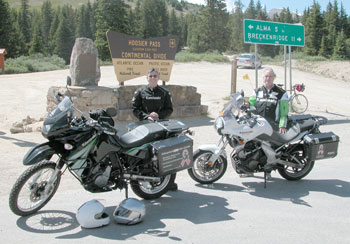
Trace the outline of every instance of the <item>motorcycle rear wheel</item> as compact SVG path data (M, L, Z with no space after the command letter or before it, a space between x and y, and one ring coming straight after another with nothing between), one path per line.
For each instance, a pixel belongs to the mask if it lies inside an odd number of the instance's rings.
M46 205L56 192L59 185L61 177L60 172L57 176L48 194L43 194L47 186L47 182L48 182L53 172L55 171L56 163L44 160L27 169L17 180L11 190L9 197L9 204L10 208L14 214L21 216L25 216L30 215L36 212Z
M159 198L167 192L169 187L170 186L175 183L174 182L176 177L176 173L168 175L167 175L161 178L161 181L156 183L152 182L146 182L134 180L131 181L130 184L133 191L136 195L146 200L150 200Z
M212 162L208 162L208 160L213 154L213 153L209 151L205 151L197 150L194 154L193 158L194 164L193 163L193 168L188 169L188 172L191 178L197 182L201 184L210 184L217 181L218 180L223 176L227 168L227 161L225 157L221 156L213 163Z
M303 153L303 150L300 149L300 150L293 152L294 156L303 164L303 168L296 168L289 166L284 166L283 168L279 168L278 171L281 176L286 179L291 181L295 181L299 180L303 178L309 174L313 168L314 164L315 161L308 161L305 157ZM296 162L292 160L293 163L298 163Z

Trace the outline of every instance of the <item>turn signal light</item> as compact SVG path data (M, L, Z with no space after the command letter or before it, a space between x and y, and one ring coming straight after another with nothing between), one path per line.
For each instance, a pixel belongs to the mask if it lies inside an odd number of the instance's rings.
M73 146L71 144L65 143L64 146L65 149L68 150L72 150L73 148Z

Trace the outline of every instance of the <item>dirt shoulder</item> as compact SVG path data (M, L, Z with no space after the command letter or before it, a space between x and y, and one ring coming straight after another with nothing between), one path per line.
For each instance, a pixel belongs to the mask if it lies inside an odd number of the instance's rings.
M314 62L297 60L293 60L292 63L293 68L310 73L313 73L325 77L340 80L347 82L350 82L350 61L320 61Z

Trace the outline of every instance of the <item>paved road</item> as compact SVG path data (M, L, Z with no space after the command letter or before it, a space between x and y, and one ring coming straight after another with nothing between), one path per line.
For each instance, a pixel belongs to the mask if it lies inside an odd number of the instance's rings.
M310 77L307 89L313 86L317 87L312 94L310 89L307 95L313 100L309 112L329 117L329 124L323 127L323 131L332 131L340 136L339 155L335 158L316 162L314 169L305 179L297 182L289 182L281 178L276 172L272 173L273 178L264 189L262 174L257 174L252 178L239 178L230 165L224 177L213 185L198 185L184 172L179 173L177 179L179 190L154 201L144 201L147 208L147 215L143 223L133 226L123 226L112 223L108 226L91 230L82 229L75 220L75 212L80 205L91 199L103 199L107 212L111 215L116 205L124 199L124 192L118 191L100 194L87 193L69 174L64 174L60 187L52 200L39 213L25 218L16 216L10 212L8 205L8 193L13 183L24 168L20 163L26 151L35 144L44 141L40 133L18 134L9 134L7 130L0 131L0 152L2 156L0 186L0 230L2 243L68 243L114 243L121 241L128 243L186 243L190 244L223 243L287 243L301 243L310 244L335 243L346 244L350 243L349 225L350 221L350 157L349 100L337 97L337 93L327 93L327 97L322 95L329 85L327 80L315 85L322 77L296 71L295 77ZM173 72L177 84L184 83L200 84L197 88L202 95L202 102L213 107L221 107L222 99L229 90L229 79L230 67L226 65L207 65L205 70L195 63L188 66L175 65ZM194 138L195 148L204 143L215 143L218 138L212 126L215 116L212 108L208 117L183 119L197 132ZM349 89L348 84L335 81L339 94L346 94L344 90ZM202 72L208 79L193 78L188 72L189 67L193 68L191 73ZM239 76L247 72L253 77L253 70L239 70ZM103 77L105 84L112 83L107 77ZM281 76L282 68L276 67L277 73ZM240 85L248 89L250 84ZM341 99L340 108L336 103ZM137 197L131 192L131 197Z

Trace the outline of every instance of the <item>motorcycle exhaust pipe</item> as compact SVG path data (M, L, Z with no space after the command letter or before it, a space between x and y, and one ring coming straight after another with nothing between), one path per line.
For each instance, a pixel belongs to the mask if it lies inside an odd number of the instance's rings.
M125 174L122 176L126 179L135 180L141 180L151 182L160 182L162 178L158 177L143 176L137 175Z

